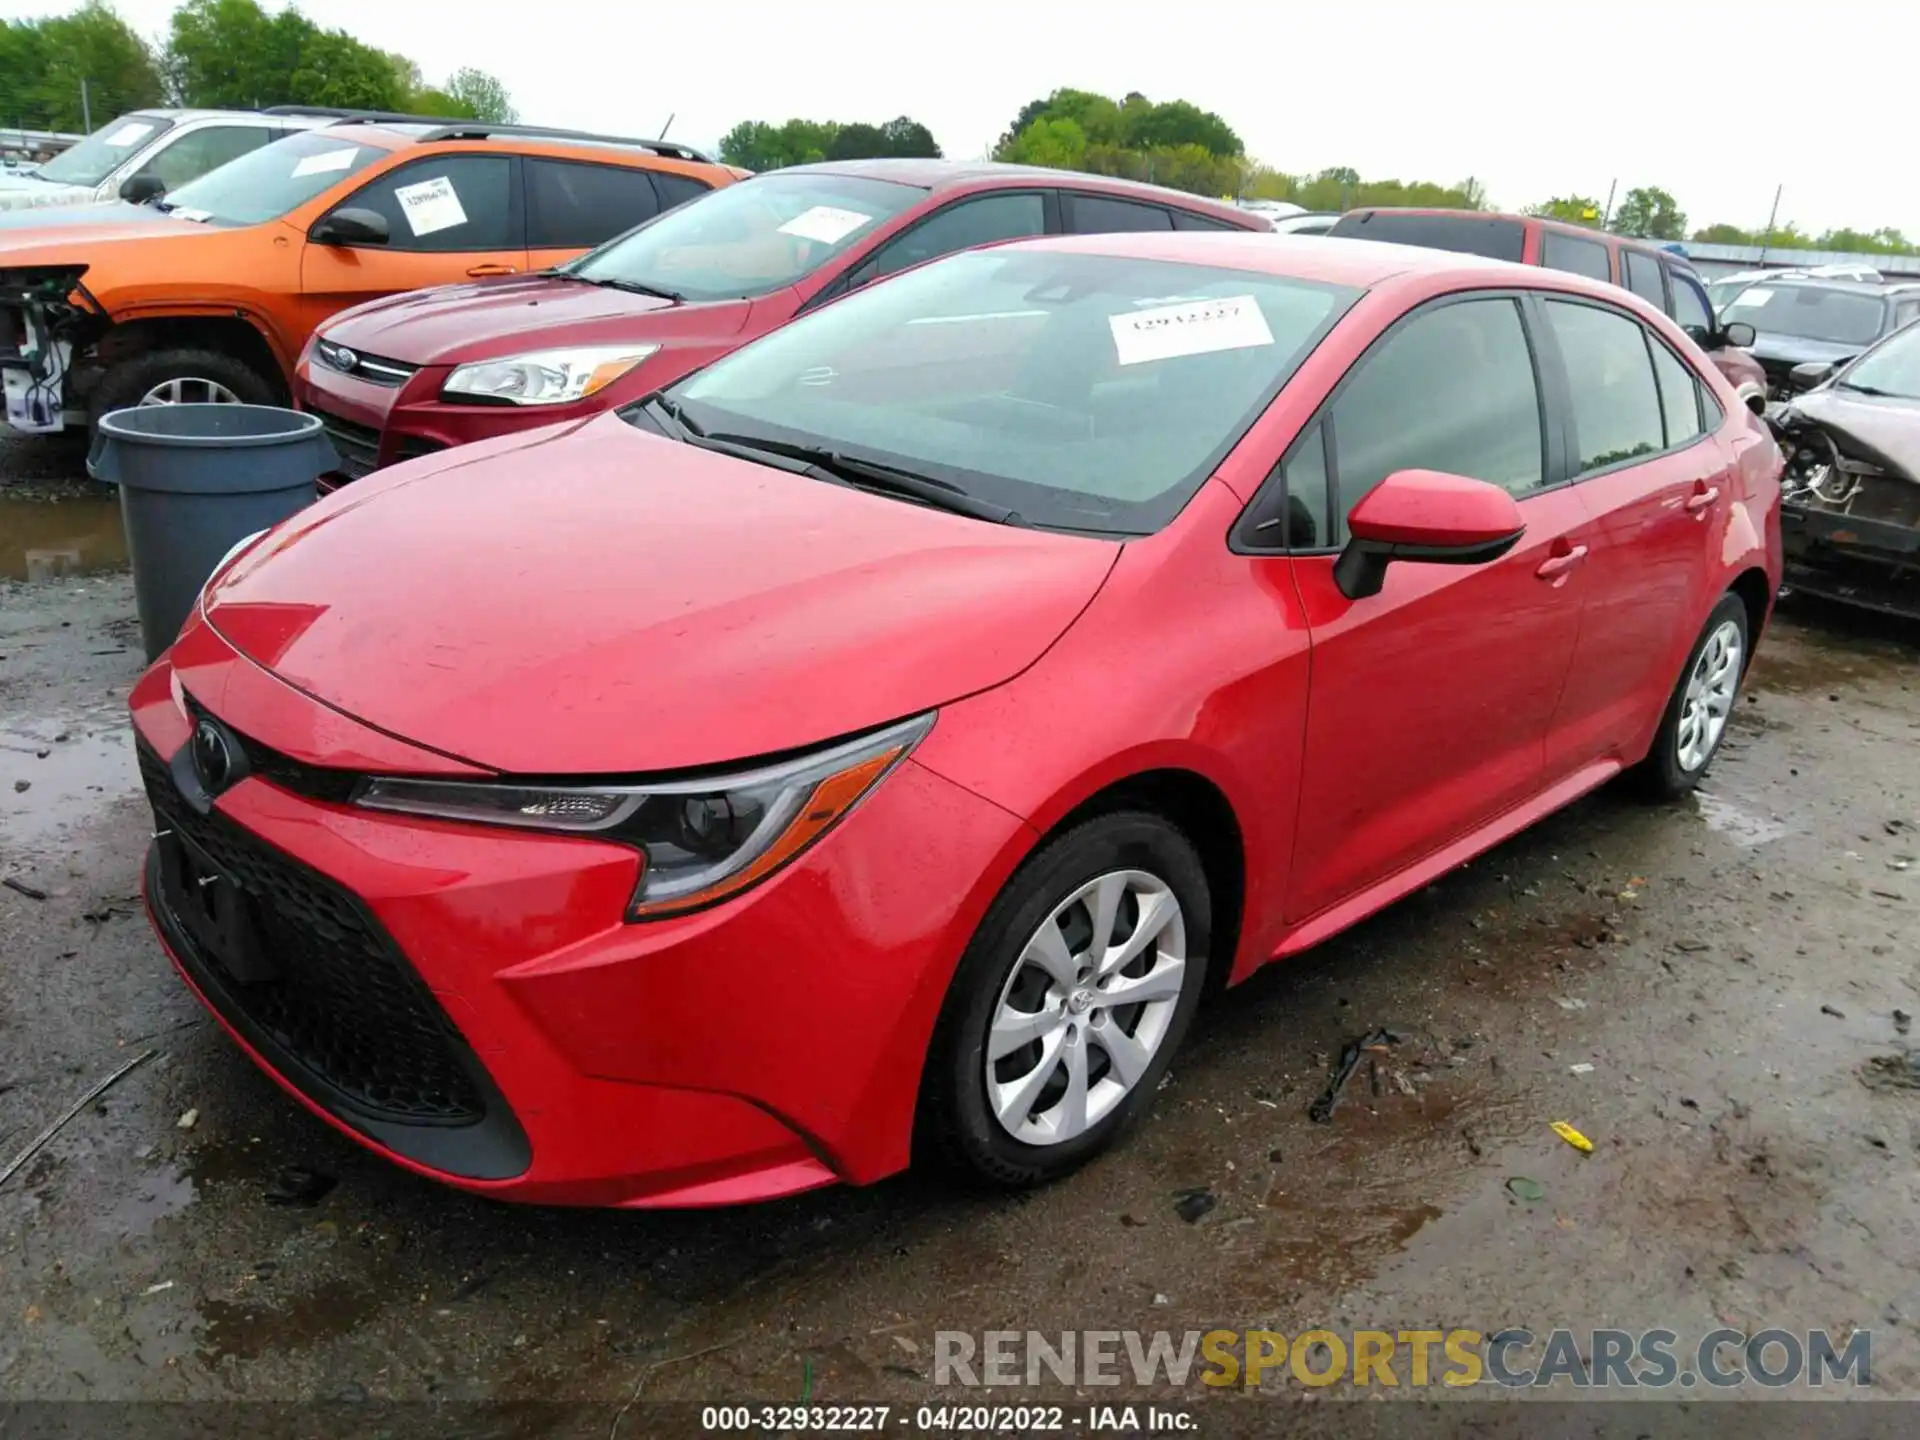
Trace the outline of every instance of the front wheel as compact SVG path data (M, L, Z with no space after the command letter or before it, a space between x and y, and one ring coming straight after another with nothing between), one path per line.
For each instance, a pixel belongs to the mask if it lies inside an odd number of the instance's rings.
M1657 798L1675 799L1690 793L1704 776L1724 736L1750 654L1746 606L1736 594L1727 594L1718 602L1688 657L1650 751L1639 772L1644 787Z
M1127 811L1095 818L1051 841L1024 866L992 906L955 974L929 1056L921 1110L921 1135L949 1165L978 1180L1013 1188L1038 1185L1069 1173L1108 1145L1150 1103L1203 991L1211 933L1210 898L1203 866L1184 834L1156 815Z
M235 355L197 347L159 348L137 354L109 366L95 390L90 407L93 424L106 414L127 407L198 403L270 405L282 403L278 383Z

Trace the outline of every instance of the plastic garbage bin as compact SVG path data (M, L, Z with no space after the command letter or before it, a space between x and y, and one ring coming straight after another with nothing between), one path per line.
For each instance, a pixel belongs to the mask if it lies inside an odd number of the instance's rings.
M119 487L142 639L150 662L177 637L213 569L234 544L296 512L316 499L316 477L340 463L318 417L275 407L234 404L197 403L135 407L111 412L100 419L87 466L94 479Z

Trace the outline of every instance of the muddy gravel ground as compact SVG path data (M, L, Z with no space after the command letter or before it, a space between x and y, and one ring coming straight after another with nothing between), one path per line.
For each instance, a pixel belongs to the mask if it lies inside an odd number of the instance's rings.
M138 908L135 873L148 833L121 703L142 662L111 502L75 491L51 506L18 490L0 498L0 879L0 984L0 1166L116 1067L154 1051L0 1187L0 1397L47 1401L334 1401L346 1432L406 1434L463 1414L470 1434L664 1434L699 1429L691 1403L979 1400L932 1383L933 1332L1366 1328L1626 1328L1871 1331L1872 1387L1827 1396L1920 1399L1920 1074L1908 1062L1907 1013L1919 1011L1920 643L1906 630L1788 606L1766 641L1709 784L1694 801L1661 808L1608 788L1312 954L1266 971L1203 1015L1154 1111L1123 1146L1066 1183L1021 1199L956 1194L918 1176L725 1214L586 1213L497 1206L417 1180L358 1150L287 1101L198 1010L173 975ZM1427 1391L1416 1405L1361 1405L1348 1385L1314 1391L1277 1372L1261 1390L998 1390L994 1399L1065 1401L1079 1429L1088 1399L1187 1406L1201 1433L1380 1433L1385 1412L1449 1433L1601 1433L1646 1410L1620 1403L1554 1412ZM1361 1064L1328 1124L1307 1117L1345 1043L1379 1026L1398 1038ZM205 1430L220 1407L135 1411L51 1406L41 1425L120 1417L147 1434L162 1413ZM1910 1435L1909 1406L1838 1406L1826 1399L1779 1433L1827 1434L1869 1410ZM1732 1412L1717 1398L1619 1433L1725 1433ZM1548 1128L1566 1120L1594 1141L1585 1157ZM579 1402L473 1412L475 1401Z

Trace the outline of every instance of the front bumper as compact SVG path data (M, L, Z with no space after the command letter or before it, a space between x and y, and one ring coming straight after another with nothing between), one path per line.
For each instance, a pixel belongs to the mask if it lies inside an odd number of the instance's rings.
M907 761L816 847L762 885L709 911L638 926L622 919L638 870L631 851L600 841L419 820L358 810L310 783L322 732L338 740L343 718L268 678L197 620L136 688L130 703L159 835L147 865L148 911L178 970L232 1036L294 1097L344 1133L414 1171L497 1198L564 1204L688 1207L764 1199L837 1181L870 1182L907 1164L922 1060L952 971L990 896L1028 842L1024 826L1009 814ZM190 706L215 719L261 761L195 813ZM238 930L217 911L197 913L203 873L240 896ZM396 743L374 731L360 753Z
M1887 520L1866 518L1813 506L1784 503L1781 512L1785 583L1793 590L1845 604L1920 619L1920 528Z

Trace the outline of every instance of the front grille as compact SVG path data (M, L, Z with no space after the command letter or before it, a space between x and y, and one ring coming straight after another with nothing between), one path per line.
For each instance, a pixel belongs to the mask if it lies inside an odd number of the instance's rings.
M253 943L270 964L267 978L241 979L224 958L191 941L179 919L196 898L174 892L180 866L162 866L159 901L177 921L168 928L187 967L209 999L283 1075L322 1105L382 1121L411 1125L469 1125L484 1119L487 1104L461 1056L464 1043L381 925L353 894L279 851L215 810L200 815L181 793L166 762L141 743L138 763L164 845L190 841L241 894Z
M418 367L405 362L365 354L321 340L316 346L314 357L327 367L374 384L391 388L402 385L417 372Z
M324 802L342 804L349 803L361 777L357 772L313 765L295 759L235 730L223 721L219 721L228 736L239 742L246 761L246 772L270 782L287 791ZM185 694L185 705L189 716L196 721L214 718L192 694Z
M358 424L316 407L309 407L319 419L340 460L339 473L350 479L358 479L377 468L380 432L374 428Z

